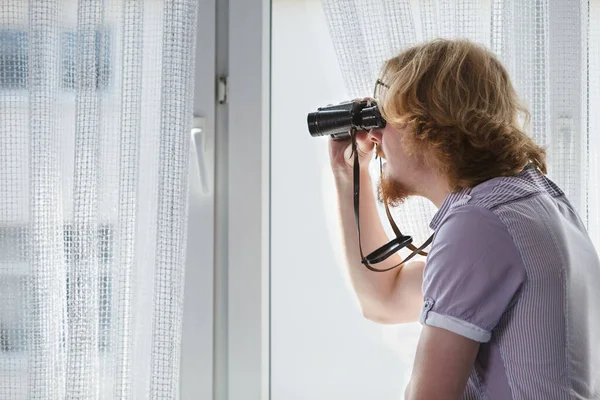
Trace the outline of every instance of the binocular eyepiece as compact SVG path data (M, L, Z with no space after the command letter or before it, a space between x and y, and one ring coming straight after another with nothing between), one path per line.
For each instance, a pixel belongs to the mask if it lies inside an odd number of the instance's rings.
M308 129L312 137L326 136L330 136L334 139L348 139L352 130L367 130L384 128L386 123L379 109L374 101L363 100L359 102L347 102L331 106L318 108L316 112L309 113L307 117Z

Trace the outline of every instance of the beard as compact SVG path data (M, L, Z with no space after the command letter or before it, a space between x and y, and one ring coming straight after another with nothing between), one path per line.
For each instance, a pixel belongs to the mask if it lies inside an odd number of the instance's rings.
M378 200L382 203L386 202L391 207L396 207L400 205L411 196L415 194L409 187L392 179L391 177L382 175L378 188Z
M378 199L383 204L387 203L390 207L397 207L406 201L410 196L415 195L415 192L406 185L396 181L388 175L384 175L382 171L379 184L377 189ZM382 146L376 146L375 151L378 157L385 160L385 155L381 147Z

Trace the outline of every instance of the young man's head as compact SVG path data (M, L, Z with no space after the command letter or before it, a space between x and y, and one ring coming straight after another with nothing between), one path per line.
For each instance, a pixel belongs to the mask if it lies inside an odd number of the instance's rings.
M495 177L517 175L529 162L546 174L545 153L520 127L519 119L529 120L527 110L521 106L506 70L493 54L481 46L462 40L436 40L406 50L384 64L375 97L388 124L385 129L370 131L370 139L378 143L378 152L385 154L386 164L380 192L392 205L413 194L428 195L435 180L447 192L468 188Z

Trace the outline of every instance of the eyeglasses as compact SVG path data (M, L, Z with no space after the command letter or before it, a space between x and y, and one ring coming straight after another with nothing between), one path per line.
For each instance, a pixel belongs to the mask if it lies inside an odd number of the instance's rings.
M381 98L382 90L381 88L389 89L391 87L385 83L380 79L377 79L375 85L373 92L373 98L377 100Z

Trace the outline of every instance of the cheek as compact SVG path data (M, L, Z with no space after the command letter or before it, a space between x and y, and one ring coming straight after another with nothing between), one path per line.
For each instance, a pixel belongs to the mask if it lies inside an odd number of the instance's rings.
M382 142L382 149L384 153L386 160L392 165L400 165L404 163L405 159L405 155L400 147L400 143L394 140L389 140L386 142Z
M384 172L394 180L396 181L400 181L405 174L402 172L405 171L405 167L402 163L402 162L397 159L388 164Z
M400 143L394 143L394 148L388 142L388 150L384 149L386 157L386 163L384 166L384 173L396 181L401 181L405 179L407 172L414 169L415 167L414 161L410 159L400 146Z

